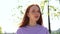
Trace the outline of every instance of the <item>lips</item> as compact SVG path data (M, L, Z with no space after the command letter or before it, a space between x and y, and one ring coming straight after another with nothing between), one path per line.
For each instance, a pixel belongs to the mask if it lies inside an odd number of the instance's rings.
M38 16L35 16L35 18L38 18Z

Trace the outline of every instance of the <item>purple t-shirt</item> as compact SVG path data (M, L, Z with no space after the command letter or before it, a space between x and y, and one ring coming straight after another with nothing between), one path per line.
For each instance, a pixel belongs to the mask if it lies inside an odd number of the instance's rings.
M43 26L37 24L36 26L30 26L22 27L17 30L16 34L49 34L49 31L47 30L48 29Z

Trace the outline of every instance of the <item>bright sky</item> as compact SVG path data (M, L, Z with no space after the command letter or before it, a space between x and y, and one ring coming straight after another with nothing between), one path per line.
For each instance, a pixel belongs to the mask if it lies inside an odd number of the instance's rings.
M34 3L38 3L36 4L40 3L41 0L37 0L39 1L35 0L34 1L32 0L29 1L31 2L27 2L30 0L24 0L24 1L21 0L19 4L18 1L19 0L0 0L0 25L2 28L3 32L7 32L11 33L12 32L16 32L17 28L18 28L17 25L18 23L16 22L20 22L19 19L16 18L16 16L20 16L19 11L16 9L18 5L23 5L24 6L23 9L26 9L27 6ZM56 29L60 28L60 22L59 24L60 18L59 20L56 18L52 19L54 20L51 19L51 29L54 30L58 30ZM48 28L48 19L46 18L48 18L46 13L47 9L47 5L46 7L47 3L45 6L44 12L45 12L43 16L44 26ZM53 1L51 1L50 5L52 5L56 6L54 7L60 7L58 3L58 2L53 0ZM16 13L17 15L13 17L12 18L12 14L13 14ZM50 12L53 13L53 10ZM14 10L12 9L15 8ZM54 3L52 2L54 1ZM54 4L52 4L52 3L53 3ZM25 6L26 6L26 7L25 8ZM51 15L51 17L52 17L52 16ZM56 20L55 21L55 19L56 19ZM59 8L59 9L60 9L60 8Z
M13 24L13 19L11 18L14 18L10 15L12 15L12 11L11 10L17 6L17 0L0 0L0 25L2 28L3 32L15 32L16 30L16 26L14 22Z

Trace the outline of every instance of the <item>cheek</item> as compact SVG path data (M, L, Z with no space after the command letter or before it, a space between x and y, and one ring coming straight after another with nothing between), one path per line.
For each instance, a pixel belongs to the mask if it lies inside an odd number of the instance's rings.
M40 18L40 13L38 15Z
M30 18L34 18L34 14L31 14L30 12L29 17Z
M30 17L33 18L35 16L32 14L30 14Z

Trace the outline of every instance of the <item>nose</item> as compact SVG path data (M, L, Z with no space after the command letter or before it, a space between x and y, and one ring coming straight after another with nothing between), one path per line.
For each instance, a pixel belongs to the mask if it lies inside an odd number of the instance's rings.
M37 13L36 11L35 15L39 15L38 11Z

